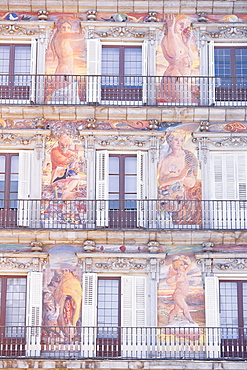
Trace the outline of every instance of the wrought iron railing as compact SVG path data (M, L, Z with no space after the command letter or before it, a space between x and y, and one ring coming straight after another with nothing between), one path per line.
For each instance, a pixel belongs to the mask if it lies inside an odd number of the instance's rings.
M58 326L54 324L53 326L32 327L0 326L0 358L19 358L23 357L64 359L65 358L116 359L195 359L199 360L214 359L230 359L247 360L247 328L232 327L225 328L221 327L205 328L194 324L187 327L87 327Z
M82 199L78 200L46 199L37 199L33 200L29 199L15 200L0 200L0 228L13 228L24 227L38 229L127 229L165 230L174 229L218 229L247 230L247 200L169 200L165 199L117 200L94 200Z
M85 104L114 105L124 105L141 106L145 105L158 106L246 106L247 98L247 77L222 77L200 76L126 76L82 75L16 75L0 74L0 104L34 104L41 105L45 104L60 105L81 105Z

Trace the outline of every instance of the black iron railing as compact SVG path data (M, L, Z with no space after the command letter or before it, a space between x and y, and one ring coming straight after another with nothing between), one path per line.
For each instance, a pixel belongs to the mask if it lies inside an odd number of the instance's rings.
M168 76L117 76L89 75L16 75L0 74L0 104L31 104L78 105L89 104L112 105L124 105L141 106L146 105L157 106L246 106L247 98L247 77L221 77L199 76L179 76L174 77Z
M218 229L247 230L247 200L169 200L165 199L117 200L90 200L86 199L74 200L51 199L33 200L29 199L15 200L1 200L0 205L0 228L13 228L24 227L36 229L109 229L143 229L152 230L187 229Z
M247 360L247 328L232 327L224 328L206 328L193 324L192 326L184 327L81 327L60 326L24 327L0 326L0 358L15 358L28 357L61 359L68 358L115 359L195 359L199 360L214 359L230 359Z

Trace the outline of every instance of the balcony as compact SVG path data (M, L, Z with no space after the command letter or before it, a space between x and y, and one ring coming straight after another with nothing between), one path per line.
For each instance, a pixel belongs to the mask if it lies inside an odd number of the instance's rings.
M234 327L230 328L216 327L211 328L205 327L94 327L63 327L57 326L41 327L1 326L0 331L0 358L10 358L73 359L147 359L157 360L176 359L191 360L222 359L247 360L247 328Z
M43 199L39 200L23 199L15 200L1 200L0 205L0 228L8 228L55 229L82 229L87 230L100 229L125 230L132 229L155 230L177 230L181 229L206 230L214 229L219 230L247 230L247 200L169 200L165 199L117 200L93 200L83 199L79 200Z
M17 105L99 105L113 106L115 105L130 106L194 106L247 106L247 77L226 77L192 76L188 77L134 76L72 75L12 75L2 74L0 77L0 104Z

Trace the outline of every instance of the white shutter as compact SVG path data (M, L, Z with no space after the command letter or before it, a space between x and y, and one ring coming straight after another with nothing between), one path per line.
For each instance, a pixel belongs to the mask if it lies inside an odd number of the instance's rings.
M137 227L145 227L147 224L147 208L146 191L146 185L147 181L146 172L146 152L138 151L137 154L137 197L138 201L137 206ZM144 201L141 200L143 199Z
M83 281L82 314L82 340L81 351L82 357L87 358L93 357L97 354L95 352L96 346L96 339L97 331L96 333L97 316L96 318L97 312L97 274L93 273L83 273Z
M109 169L108 171L109 163L109 153L106 151L97 151L96 154L96 202L97 200L96 209L96 225L102 227L108 226L108 188L108 179Z
M36 71L36 64L37 46L37 40L33 38L31 44L31 55L30 72L31 76L30 95L30 101L34 103L35 103L36 100L35 95L35 88L39 87L38 86L35 79ZM39 80L38 82L40 82Z
M19 154L19 167L18 190L18 197L19 201L18 206L18 225L21 226L28 226L29 224L29 203L27 199L29 198L30 194L30 167L31 163L30 156L31 156L30 151L20 151Z
M87 102L98 102L100 101L101 89L101 79L99 76L101 73L101 44L99 39L88 39L87 42Z
M218 358L220 350L220 342L219 319L219 284L217 276L206 276L205 279L205 307L207 338L206 342L207 344L207 358Z
M142 45L142 81L143 79L142 88L142 99L144 104L148 103L147 102L147 86L148 82L147 78L148 70L148 41L146 40L145 39Z
M40 342L41 336L41 331L42 309L42 276L43 276L42 272L31 272L28 274L27 287L27 356L34 356L36 357L40 355L41 346Z
M208 45L208 64L209 80L208 84L209 100L209 105L211 105L215 103L215 88L216 82L214 77L215 75L214 56L214 41L210 41ZM205 61L201 61L202 63Z
M146 324L146 276L123 276L121 279L121 289L122 293L121 302L121 310L122 344L122 349L123 357L129 357L132 353L132 355L137 356L143 354L146 349L145 346L145 342L147 345L147 340L145 340L145 336L147 333L145 328Z
M121 306L122 306L121 313L121 319L122 327L145 327L146 325L146 276L122 276L121 280L122 284L121 289L122 293L122 297Z

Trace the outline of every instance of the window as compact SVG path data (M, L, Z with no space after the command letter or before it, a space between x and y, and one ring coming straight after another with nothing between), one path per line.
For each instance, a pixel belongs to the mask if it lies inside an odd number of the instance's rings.
M31 45L25 44L0 44L0 99L29 99L30 89L30 77L29 77L31 65Z
M128 100L135 101L142 101L142 76L142 54L142 50L141 46L102 46L102 85L101 96L102 100L117 100L124 101Z
M110 154L109 159L109 195L110 203L109 201L110 217L110 226L114 226L115 223L120 224L120 223L125 227L134 227L136 224L136 212L137 206L136 207L137 190L137 155Z
M124 227L125 228L132 228L142 226L145 220L145 215L144 217L146 203L139 201L145 198L146 187L145 184L145 163L146 153L139 151L134 154L122 154L112 153L105 151L97 151L96 186L97 214L97 226L108 226L114 228Z
M11 153L7 153L3 154L0 154L0 225L8 227L9 226L15 226L16 224L17 216L16 218L17 212L18 186L19 160L19 155Z
M222 351L224 356L229 357L233 357L246 356L247 332L246 333L247 319L247 281L220 281L220 320L222 344Z
M219 47L215 47L214 52L215 65L216 87L216 101L246 101L247 97L247 47L227 47L221 46Z
M24 355L25 353L24 347L25 341L25 325L26 319L25 315L26 305L26 296L27 282L26 277L16 276L0 276L0 336L2 343L0 353L1 356L10 355L10 351L14 350L15 355Z
M219 200L215 204L214 209L216 213L214 218L218 226L225 228L233 228L244 227L243 221L245 222L247 214L246 198L247 194L247 154L244 152L235 152L215 153L217 152L211 154L211 162L212 166L210 166L212 171L211 176L211 199Z
M119 277L98 277L98 294L97 317L97 325L98 329L97 338L98 343L97 348L98 352L98 356L107 356L114 357L120 355L120 340L121 332L120 328L121 322L121 316L120 318L121 308L120 310L121 304L120 300L121 294L121 281Z
M83 348L85 356L92 355L92 349L96 352L98 356L111 357L115 357L122 353L122 355L127 357L131 352L141 336L141 328L145 328L147 320L147 305L146 276L112 276L114 277L99 276L95 273L85 273L83 276L83 296L82 315L83 337L85 341ZM94 327L97 327L96 332Z

